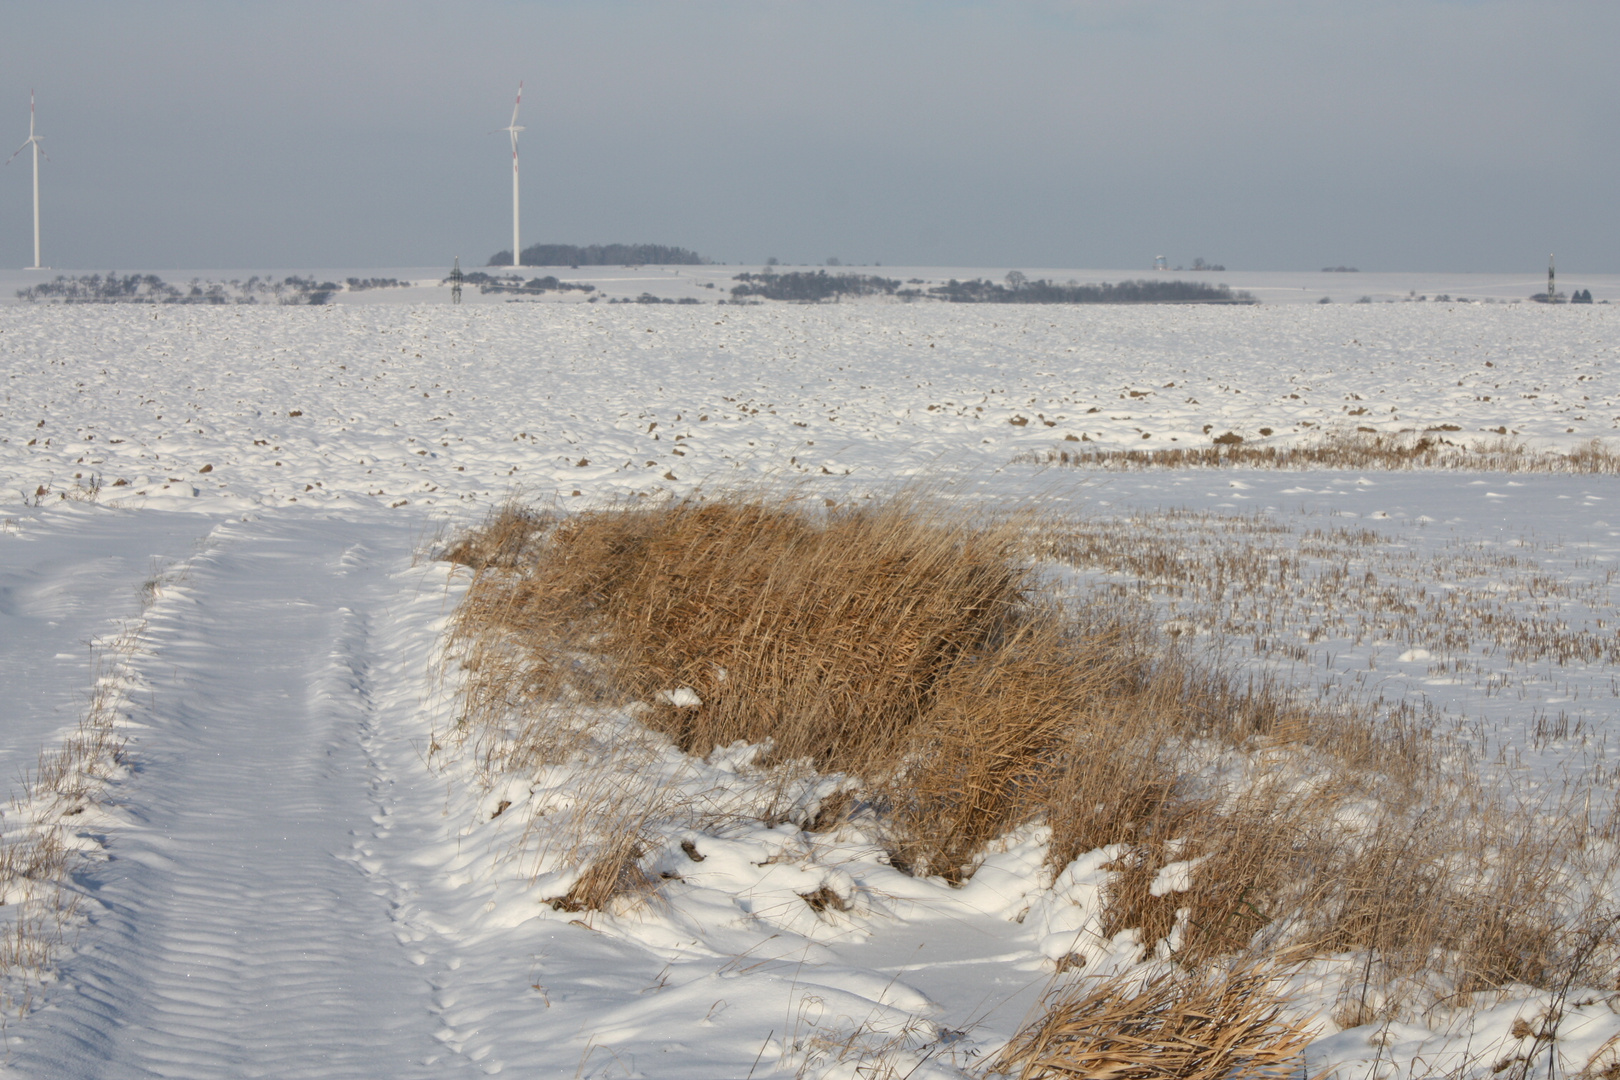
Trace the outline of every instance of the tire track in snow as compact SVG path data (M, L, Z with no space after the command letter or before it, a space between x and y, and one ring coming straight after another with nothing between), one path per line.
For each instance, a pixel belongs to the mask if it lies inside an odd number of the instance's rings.
M130 826L111 837L109 861L88 869L81 883L98 901L77 954L66 962L50 1007L35 1017L11 1064L27 1075L74 1077L404 1077L427 1074L424 1060L444 1051L433 1039L431 986L396 939L388 884L363 873L379 799L388 797L361 742L371 725L369 613L385 606L393 588L387 563L409 554L414 534L396 525L276 515L275 520L228 524L215 532L213 547L196 558L182 598L155 610L142 667L151 690L147 727L133 745L137 773L123 792Z

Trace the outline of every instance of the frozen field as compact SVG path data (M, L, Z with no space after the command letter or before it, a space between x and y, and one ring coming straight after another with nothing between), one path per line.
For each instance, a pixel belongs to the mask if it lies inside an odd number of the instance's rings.
M1013 837L964 888L904 877L868 852L817 844L790 826L701 841L704 868L682 864L683 886L650 910L586 918L543 905L516 811L567 791L567 774L477 785L471 763L426 754L454 707L454 675L438 664L441 632L465 581L427 556L435 540L511 495L568 509L731 484L785 485L840 502L909 483L994 506L1032 506L1169 544L1190 566L1184 590L1148 582L1123 555L1068 568L1073 586L1127 585L1234 664L1265 666L1304 688L1343 686L1429 711L1522 792L1546 791L1602 768L1620 741L1613 574L1620 558L1620 478L1610 475L1245 470L1107 471L1026 463L1050 449L1203 446L1223 432L1284 445L1343 430L1445 429L1451 439L1514 437L1554 451L1620 439L1620 317L1611 305L1273 303L1256 307L1048 308L844 303L824 306L341 303L322 308L0 307L5 393L0 409L0 770L12 781L79 720L98 672L116 688L128 759L80 830L93 850L73 879L83 898L33 1012L6 1025L7 1069L36 1077L517 1075L696 1077L855 1076L832 1048L856 1030L919 1080L972 1068L1012 1033L1082 931L1103 858L1041 881L1039 831ZM1339 1032L1327 1018L1309 1064L1341 1064L1340 1076L1429 1075L1507 1045L1513 1020L1540 1007L1533 994L1424 1028ZM1246 535L1267 558L1302 557L1275 595L1200 589L1200 550ZM648 750L642 769L708 796L748 800L735 762L690 763ZM1573 1011L1559 1048L1573 1074L1620 1025L1598 998ZM1317 278L1348 279L1335 300L1409 284L1376 275L1305 275L1300 282L1232 283L1319 295ZM813 913L799 897L824 886L859 896L847 914ZM1093 966L1128 963L1130 942L1101 943ZM1538 283L1502 278L1503 300ZM1423 602L1380 604L1374 587ZM723 287L734 268L697 268Z

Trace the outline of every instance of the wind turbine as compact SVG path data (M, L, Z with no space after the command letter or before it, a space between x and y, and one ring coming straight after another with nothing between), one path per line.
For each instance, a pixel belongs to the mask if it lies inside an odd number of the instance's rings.
M523 84L520 80L511 121L508 127L491 132L492 134L504 131L509 133L512 147L513 221L512 266L520 266L521 254L519 235L519 168L518 135L524 128L517 123Z
M30 136L6 161L7 166L26 148L32 146L33 154L33 216L34 264L32 269L42 269L40 254L40 210L39 187L39 161L43 154L41 147L41 137L35 133L35 116L34 93L31 88L30 97Z

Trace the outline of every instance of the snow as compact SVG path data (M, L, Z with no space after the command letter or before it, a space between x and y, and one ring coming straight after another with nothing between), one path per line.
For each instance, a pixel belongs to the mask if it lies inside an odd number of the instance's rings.
M404 302L436 295L425 286L325 308L0 308L6 379L0 426L0 764L15 778L79 719L95 675L116 658L129 766L107 789L74 880L85 899L35 1012L5 1027L10 1072L41 1077L573 1075L670 1077L852 1075L851 1046L925 1080L979 1064L1009 1036L1071 956L1091 975L1133 967L1141 950L1132 933L1101 937L1101 896L1115 852L1090 852L1047 882L1039 827L1009 835L963 888L900 874L857 832L823 835L761 821L747 746L693 762L617 713L594 717L588 756L522 776L490 777L438 736L453 723L455 680L441 637L466 578L426 555L436 539L513 493L568 509L731 482L791 484L841 502L910 481L956 498L1023 504L1094 519L1171 511L1275 520L1287 545L1314 529L1369 528L1384 540L1393 582L1497 592L1514 612L1547 603L1565 625L1612 637L1616 481L1612 476L1243 471L1093 472L1016 463L1021 454L1070 447L1201 446L1221 431L1291 442L1329 428L1458 426L1460 439L1504 427L1539 446L1567 449L1620 427L1620 337L1613 309L1496 304L1282 304L1246 308L1034 309L876 303L748 307ZM1476 641L1461 672L1443 642L1349 633L1320 639L1301 684L1341 678L1481 727L1485 746L1536 778L1601 766L1615 723L1611 662L1522 660ZM1336 1063L1342 1076L1423 1075L1467 1049L1483 1068L1530 1045L1509 1032L1549 1003L1528 991L1430 1027L1324 1028L1309 1063ZM552 906L578 880L569 822L650 804L705 809L659 816L642 866L661 877L653 900L593 914ZM1575 1072L1620 1026L1603 999L1579 999L1558 1045ZM579 274L629 290L727 280L729 267ZM1437 578L1461 554L1520 561L1487 581ZM1318 277L1370 292L1375 275L1271 276L1271 287L1319 295ZM1166 623L1202 638L1210 611L1161 598ZM1186 860L1160 870L1154 896L1186 890L1194 866ZM806 806L833 793L826 777L794 794ZM1556 597L1522 591L1542 578L1567 583ZM1276 664L1265 650L1244 646L1235 663ZM689 687L667 688L671 705L699 704ZM114 658L112 642L133 626L139 641ZM616 776L616 803L591 786ZM1562 712L1563 734L1535 730Z
M9 783L34 766L41 747L56 743L82 716L99 654L127 627L136 622L166 572L191 555L194 544L208 534L218 514L147 513L136 517L108 514L93 505L73 503L49 508L7 507L0 553L0 677L6 696L5 724L0 726L0 773Z
M397 941L386 890L374 876L359 871L394 802L389 764L367 752L375 718L374 685L398 685L387 668L413 653L384 614L399 590L390 583L391 555L412 542L405 523L343 522L285 513L272 522L224 522L188 561L186 581L152 605L145 637L162 663L141 666L147 707L132 701L129 719L143 748L129 799L115 802L117 838L96 873L97 911L65 973L72 982L37 1017L37 1033L12 1052L21 1071L108 1077L163 1075L400 1075L438 1048L418 1018L432 1005L431 989ZM374 621L386 644L371 641Z
M1204 425L1254 438L1294 439L1333 424L1389 431L1456 425L1461 439L1501 429L1546 446L1573 446L1620 427L1620 397L1610 310L1602 308L1384 306L1039 310L850 304L819 307L605 309L575 305L275 309L101 308L65 313L13 307L0 314L0 352L9 362L0 463L9 493L64 492L100 479L103 503L175 508L202 498L223 510L286 504L447 506L497 498L516 485L540 496L645 491L725 478L857 475L869 479L994 471L1021 451L1052 449L1068 436L1105 446L1145 448L1208 444Z

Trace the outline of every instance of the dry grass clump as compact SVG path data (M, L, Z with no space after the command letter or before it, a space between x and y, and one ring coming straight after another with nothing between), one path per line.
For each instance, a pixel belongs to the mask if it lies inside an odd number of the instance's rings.
M1447 760L1446 746L1411 709L1303 708L1275 685L1234 683L1170 649L1142 662L1138 685L1116 684L1101 722L1072 727L1072 742L1046 790L1045 819L1052 829L1050 863L1055 873L1082 853L1117 844L1101 927L1104 938L1135 929L1144 958L1167 946L1179 963L1197 966L1235 955L1264 955L1276 959L1356 956L1360 967L1346 983L1346 1015L1386 1018L1406 1015L1439 992L1466 993L1513 984L1547 987L1574 963L1574 943L1589 914L1584 892L1613 879L1615 854L1606 803L1593 826L1572 789L1564 806L1508 806L1471 773ZM1173 864L1188 864L1184 884L1171 888L1163 876ZM1617 940L1603 943L1611 979L1620 969Z
M1284 1077L1298 1073L1301 1052L1314 1036L1303 1026L1285 1019L1287 1000L1276 991L1277 972L1263 967L1244 967L1214 975L1162 974L1143 983L1127 975L1095 983L1077 982L1048 997L1039 1018L1019 1032L992 1064L991 1075L1017 1076L1018 1080L1106 1079L1118 1080L1219 1080L1236 1077Z
M1372 470L1433 469L1482 470L1517 473L1620 474L1620 454L1597 438L1568 452L1534 450L1523 443L1504 436L1461 444L1434 431L1385 433L1369 431L1332 431L1317 441L1280 446L1246 443L1232 432L1216 438L1210 446L1165 448L1152 450L1124 449L1051 450L1031 454L1019 459L1028 463L1130 469L1243 467L1289 469L1318 468Z
M636 832L631 830L611 831L604 846L594 852L575 882L563 895L549 901L555 909L573 912L604 909L615 897L645 893L651 889L653 882L641 868L639 861L645 852Z
M75 826L123 761L124 742L115 729L117 703L122 699L113 671L136 644L140 628L136 626L114 643L103 660L105 667L93 686L85 716L59 746L41 751L35 771L23 779L20 792L11 799L8 811L0 814L8 827L0 833L0 908L7 916L0 937L0 1013L27 1014L76 911L80 894L70 887L69 876L80 846L74 842Z
M1078 715L1111 678L1108 642L1079 639L1058 608L1031 598L1032 570L1016 558L1024 531L1013 523L986 526L907 497L864 507L810 511L785 501L724 499L590 512L553 522L510 507L450 553L479 571L458 617L458 638L468 644L470 716L504 707L516 679L530 698L639 703L639 720L697 756L736 742L770 742L774 762L801 761L866 780L870 798L887 804L897 861L955 877L982 847L1031 813L1030 784Z
M1367 714L1304 712L1273 687L1236 688L1172 655L1160 657L1143 675L1148 684L1114 694L1103 722L1071 728L1072 744L1048 787L1044 816L1053 831L1050 860L1055 872L1083 852L1118 844L1101 931L1106 938L1134 928L1146 957L1167 940L1182 963L1197 964L1254 949L1294 958L1352 953L1377 958L1361 980L1363 1004L1371 993L1390 1014L1410 1005L1433 975L1469 990L1518 982L1542 986L1559 966L1568 894L1562 878L1583 841L1570 819L1507 811L1477 788L1445 772L1430 740L1400 711L1373 724ZM1241 776L1214 781L1200 764L1199 745L1242 748L1248 767ZM1167 866L1191 861L1186 887L1168 890L1159 883Z
M1025 821L1050 826L1049 866L1054 875L1082 853L1114 845L1101 934L1135 930L1144 955L1164 954L1193 970L1234 954L1361 963L1342 1004L1345 1017L1405 1016L1427 996L1521 983L1545 986L1569 970L1582 908L1572 882L1596 885L1613 871L1614 836L1581 815L1506 807L1448 753L1416 710L1305 701L1279 684L1221 673L1154 629L1134 603L1103 592L1066 609L1038 599L1030 552L1072 554L1079 539L1022 521L986 522L908 497L828 511L789 500L726 497L552 517L508 507L450 551L476 574L456 621L456 641L469 671L464 734L501 744L499 767L533 768L575 748L556 735L568 708L618 704L692 755L743 742L772 747L755 766L846 774L857 786L837 814L859 813L882 830L896 866L962 880L986 845ZM591 909L650 885L638 866L650 802L577 861L584 869L562 904ZM1272 587L1236 564L1217 568L1215 590ZM1238 993L1176 984L1176 993ZM1163 575L1181 580L1168 552ZM1253 573L1281 571L1259 559Z

